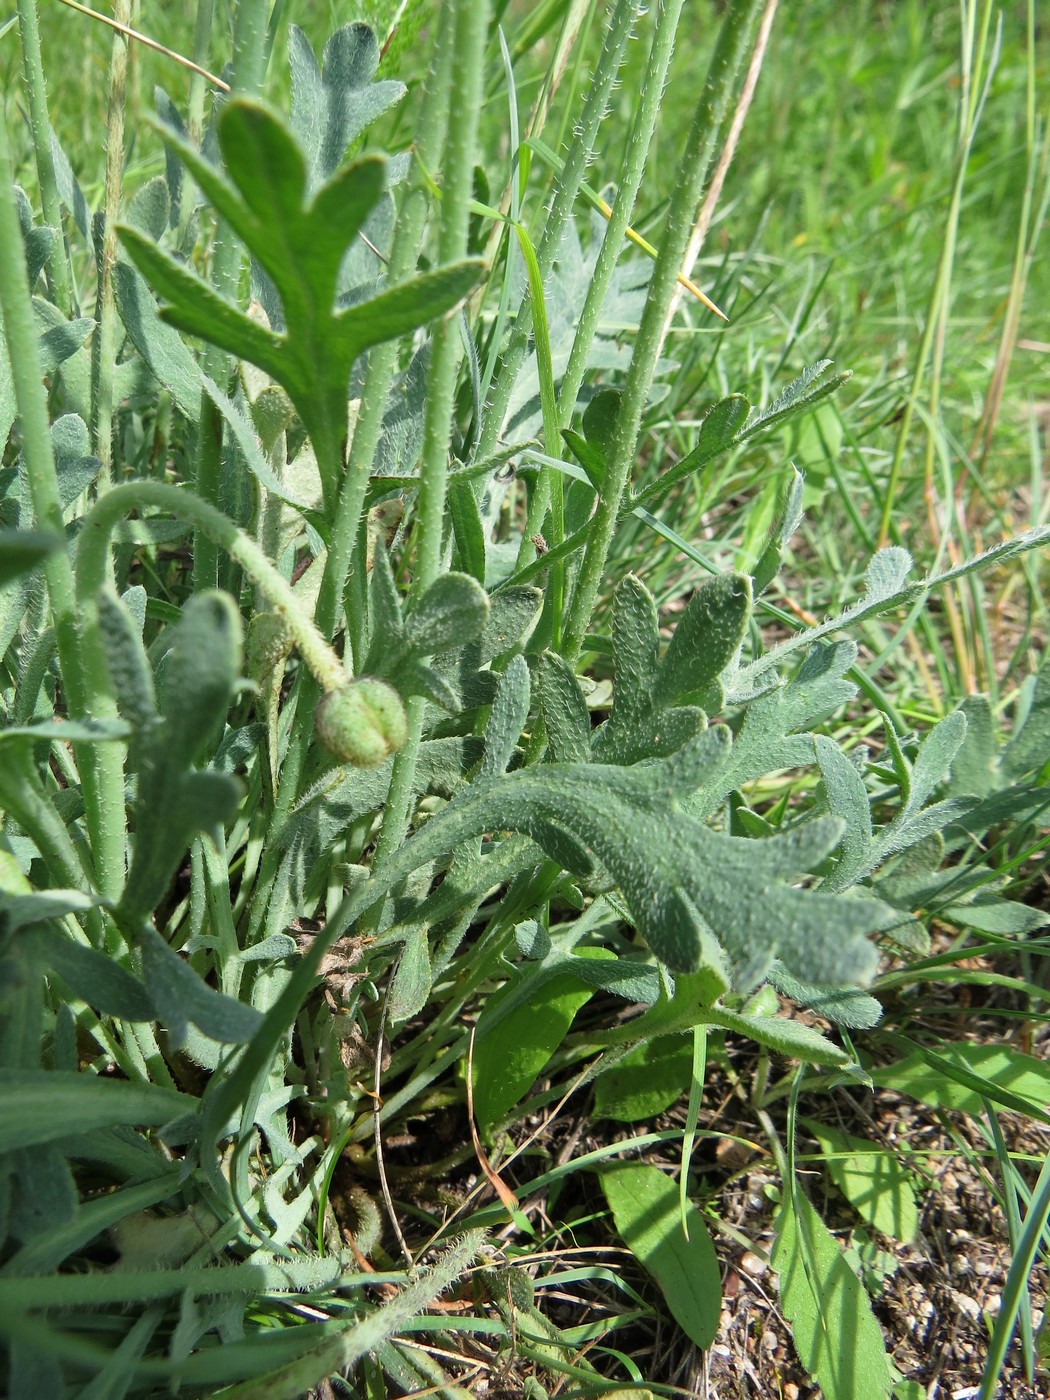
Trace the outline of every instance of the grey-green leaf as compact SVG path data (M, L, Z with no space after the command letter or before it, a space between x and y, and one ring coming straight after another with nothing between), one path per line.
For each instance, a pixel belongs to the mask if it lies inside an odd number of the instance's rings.
M61 536L40 531L0 529L0 588L34 569L53 552L65 546Z
M154 299L141 275L127 263L118 260L113 269L114 289L117 307L125 328L137 351L161 385L170 392L180 410L191 423L199 420L201 388L201 375L196 360L177 331L161 319Z
M816 735L813 742L830 812L844 820L844 833L838 862L835 868L824 880L821 887L828 892L841 892L870 870L870 853L872 841L872 826L869 798L860 772L834 741L824 735Z
M547 651L538 660L534 674L537 696L547 735L549 755L554 762L586 763L590 761L590 720L582 690L572 668L557 654Z
M0 1069L0 1153L121 1124L156 1126L197 1110L197 1099L150 1084L133 1084L93 1074L55 1071Z
M160 674L159 697L165 720L164 740L168 762L196 763L221 729L241 666L242 625L239 611L228 595L214 591L195 595L186 604Z
M405 618L405 638L408 645L421 655L434 655L471 642L480 636L488 619L489 608L487 594L475 579L466 574L449 573L437 578Z
M187 1022L192 1022L207 1038L222 1043L243 1043L250 1039L261 1023L261 1014L252 1006L223 995L207 985L186 961L179 957L149 925L143 925L140 934L144 981L160 1018L164 1021L173 1044L178 1047L185 1041Z
M120 712L136 731L143 731L156 719L156 699L152 673L139 630L125 605L107 588L100 593L98 600L100 625L106 652L106 660Z
M618 585L613 598L612 632L615 660L615 685L613 714L609 722L612 729L627 729L651 707L650 694L657 668L659 641L656 605L651 593L635 575L627 574Z
M652 694L655 705L673 704L684 697L701 693L716 679L733 658L745 635L751 609L751 581L746 576L729 574L707 581L697 589L678 622L658 672Z
M505 772L513 754L528 715L530 696L529 674L525 661L519 656L512 659L500 681L485 732L485 754L477 776L480 781L495 779Z
M49 929L39 935L48 964L63 980L73 993L96 1011L135 1022L155 1020L157 1013L143 983L109 956L93 948L77 943L57 930Z

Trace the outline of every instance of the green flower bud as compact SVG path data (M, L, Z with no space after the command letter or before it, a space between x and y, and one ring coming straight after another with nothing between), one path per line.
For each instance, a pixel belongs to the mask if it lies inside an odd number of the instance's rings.
M315 712L315 728L324 747L342 762L365 768L376 768L405 745L407 737L407 719L401 696L386 682L370 677L362 677L324 695Z

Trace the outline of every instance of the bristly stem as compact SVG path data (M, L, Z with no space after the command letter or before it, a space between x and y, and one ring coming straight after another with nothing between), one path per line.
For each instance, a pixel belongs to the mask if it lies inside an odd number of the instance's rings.
M254 96L261 92L265 68L268 5L265 0L238 0L234 20L231 92ZM208 394L202 391L195 468L195 487L201 497L217 506L219 501L222 460L223 422L219 411ZM232 300L238 297L243 246L221 218L216 229L212 255L211 282L216 291ZM218 553L214 543L207 535L201 534L194 538L194 591L216 587L218 580ZM208 344L202 358L202 370L210 379L224 387L229 374L229 358L225 351Z
M128 53L128 38L118 31L113 36L109 80L104 207L101 223L94 226L97 270L96 329L92 346L92 371L91 422L93 450L102 464L98 480L102 489L109 485L112 462L113 382L116 357L116 309L112 273L117 254L116 227L119 216L122 186ZM117 0L114 16L119 25L129 26L131 18L131 0Z
M657 9L653 34L637 111L628 139L616 185L616 195L580 316L559 394L558 414L561 427L569 426L575 409L599 319L616 264L623 251L625 235L630 221L660 109L666 80L684 0L665 0ZM555 446L548 443L548 451L555 454Z
M571 662L578 658L594 607L635 455L644 409L660 351L663 321L671 300L738 71L762 0L731 0L726 9L702 94L697 106L668 211L667 220L635 345L598 501L571 604L561 651Z
M304 661L323 690L338 689L348 678L343 664L305 613L292 587L269 560L254 540L219 510L187 489L155 481L135 481L110 489L85 517L78 540L76 579L81 609L91 609L106 576L106 561L111 531L117 522L129 512L153 504L190 523L198 534L206 534L216 548L225 550L263 592L288 629ZM109 689L105 672L95 669L91 674L92 683L100 690ZM97 664L97 657L85 657L85 672ZM89 619L80 621L85 634L89 629Z
M399 343L388 340L369 351L368 366L346 472L334 520L316 616L319 628L330 636L339 625L344 591L366 498L369 477L382 434L383 420L398 364ZM451 82L455 14L448 5L442 7L431 66L424 92L413 146L419 158L414 167L413 181L401 199L386 274L387 285L392 287L414 273L430 203L427 188L418 173L420 163L426 170L437 166L445 138ZM351 641L360 642L364 619L349 618Z
M195 22L192 57L199 70L208 66L214 6L214 0L198 0ZM188 108L187 135L192 144L199 146L203 135L204 125L204 107L207 81L201 72L195 71L191 72Z
M555 194L536 251L541 281L545 283L553 266L587 166L593 156L601 123L639 8L638 0L618 0L609 19L604 43L565 162L556 184ZM530 297L526 293L514 321L514 330L489 394L473 455L474 461L480 461L494 452L512 391L528 350L533 315ZM547 451L555 454L559 445L547 443Z
M47 282L53 301L67 318L76 313L63 232L63 222L51 144L51 131L43 70L36 0L18 0L18 14L29 115L44 221L55 233L45 264Z
M388 340L370 349L360 405L330 533L314 615L315 625L324 638L332 638L346 621L346 661L363 656L366 618L351 608L348 616L344 601L352 566L365 574L366 562L363 549L354 560L359 539L365 534L362 525L370 476L383 429L383 421L398 366L399 344ZM289 742L280 770L266 847L256 879L256 900L271 885L280 859L280 835L300 795L312 743L311 726L293 722L298 711L310 711L319 697L319 687L308 673L297 680L284 708L289 717ZM419 112L414 145L425 168L437 167L444 143L450 94L455 15L451 6L443 5L439 14L435 46ZM386 273L386 285L393 286L411 276L416 267L430 204L427 187L418 174L418 163L411 182L407 182L400 201Z
M362 521L371 470L382 433L384 415L398 365L399 344L388 340L370 350L361 403L331 531L315 613L316 626L327 639L333 636L344 620L344 596ZM449 6L441 8L435 49L421 104L415 144L425 167L436 166L443 146L448 116L455 14ZM411 276L416 266L430 203L426 186L417 176L401 199L386 274L387 285L393 286ZM297 799L309 748L309 734L302 725L294 729L281 770L269 850L276 848L275 838ZM347 657L363 652L365 617L347 617ZM318 698L315 684L306 676L290 696L289 705L306 708ZM265 881L270 875L265 860L258 879ZM358 567L365 569L365 558L359 558Z
M443 194L438 249L440 263L453 263L466 256L474 164L480 114L484 98L483 81L488 15L488 0L448 0L455 17L451 70L451 101L443 167ZM447 488L447 467L455 402L455 390L463 350L457 312L451 312L434 328L427 388L423 446L413 539L415 565L409 606L424 593L440 573ZM416 763L426 701L415 696L408 706L409 738L396 757L375 856L376 864L401 845L408 827Z
M0 303L22 436L22 456L37 528L64 538L65 529L48 416L47 396L41 373L24 250L15 202L6 123L0 121ZM105 743L77 746L77 757L98 890L109 897L118 894L124 878L124 789L121 745ZM93 696L83 674L78 634L78 607L72 567L65 548L52 552L44 563L64 695L69 712L75 716L114 717L114 707Z

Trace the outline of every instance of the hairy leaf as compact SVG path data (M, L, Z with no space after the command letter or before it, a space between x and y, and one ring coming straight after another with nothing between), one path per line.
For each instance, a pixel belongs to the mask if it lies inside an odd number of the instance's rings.
M548 752L554 762L589 763L591 755L590 733L591 729L585 698L572 668L557 654L546 650L538 660L535 671L535 685L548 741Z
M87 1073L56 1071L0 1069L0 1151L6 1152L38 1143L58 1141L77 1133L93 1132L101 1128L123 1124L157 1126L197 1110L197 1099L150 1084L134 1084Z
M680 702L686 696L701 694L715 681L732 659L743 640L750 615L751 601L751 581L743 576L730 574L707 581L698 588L676 625L674 634L661 663L652 691L653 703L659 706Z
M488 598L481 586L470 576L458 573L446 573L436 580L405 618L405 641L412 649L423 655L437 654L473 641L481 635L488 619Z

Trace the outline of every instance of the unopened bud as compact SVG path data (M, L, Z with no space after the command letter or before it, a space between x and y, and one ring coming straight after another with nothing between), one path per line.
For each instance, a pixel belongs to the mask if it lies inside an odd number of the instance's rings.
M342 762L365 768L376 768L405 745L408 730L406 713L400 694L385 682L372 677L363 677L325 695L318 704L315 714L315 728L324 747Z

